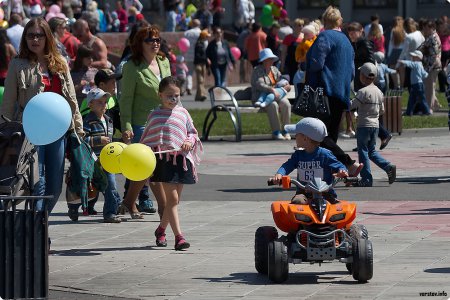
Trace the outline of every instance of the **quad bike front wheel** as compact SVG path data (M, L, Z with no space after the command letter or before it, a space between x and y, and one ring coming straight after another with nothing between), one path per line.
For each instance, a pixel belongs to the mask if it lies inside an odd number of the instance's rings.
M373 275L373 251L372 244L370 240L366 239L358 238L360 239L355 239L352 245L353 258L352 271L353 278L359 282L364 283L371 279Z
M255 233L255 243L254 247L255 263L255 267L258 273L264 274L268 274L268 244L278 238L278 232L276 228L272 226L264 226L258 228Z
M352 224L348 232L348 233L350 237L353 242L357 239L361 238L362 239L368 239L368 231L366 227L362 224ZM352 268L352 263L346 263L346 267L350 275L351 274L353 273Z
M289 265L288 258L287 249L283 242L276 240L269 243L268 248L268 276L270 280L276 283L281 283L287 280L289 271Z

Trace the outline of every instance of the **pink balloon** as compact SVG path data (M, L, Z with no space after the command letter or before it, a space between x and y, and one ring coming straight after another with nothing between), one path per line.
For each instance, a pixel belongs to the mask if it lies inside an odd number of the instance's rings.
M235 60L239 60L240 56L241 56L241 52L239 48L235 47L233 47L230 49L231 53L235 59Z
M177 45L181 52L187 52L188 48L189 50L190 44L190 43L188 39L183 37L179 40Z

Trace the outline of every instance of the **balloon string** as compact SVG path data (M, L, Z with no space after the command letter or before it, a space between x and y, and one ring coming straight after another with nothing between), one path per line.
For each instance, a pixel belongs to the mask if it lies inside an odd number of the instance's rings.
M182 149L180 148L176 149L172 149L166 150L155 152L153 153L156 154L165 153L172 152L176 152Z

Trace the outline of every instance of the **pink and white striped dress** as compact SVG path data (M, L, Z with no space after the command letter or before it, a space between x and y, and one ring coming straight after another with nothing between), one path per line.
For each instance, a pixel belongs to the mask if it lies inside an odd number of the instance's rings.
M200 156L203 152L203 147L189 112L181 106L177 106L173 109L169 109L157 108L150 113L148 117L146 126L142 135L140 142L152 148L153 151L157 152L166 150L179 149L185 141L189 141L193 146L192 151L177 151L165 153L167 162L170 160L170 155L174 155L173 164L176 165L176 156L181 155L184 157L183 162L183 169L187 172L186 158L191 162L196 182L198 179L196 167L200 162ZM158 158L162 159L164 154L160 153Z

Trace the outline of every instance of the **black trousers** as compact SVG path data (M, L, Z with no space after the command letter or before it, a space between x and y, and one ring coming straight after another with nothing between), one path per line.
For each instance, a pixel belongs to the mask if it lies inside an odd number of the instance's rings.
M331 117L325 120L323 118L322 120L326 126L328 132L328 136L322 141L321 146L331 151L335 155L337 159L347 167L353 164L355 161L351 159L351 157L342 150L337 144L339 129L340 124L342 116L342 112L347 110L347 106L344 102L337 98L333 97L328 97L330 107Z

